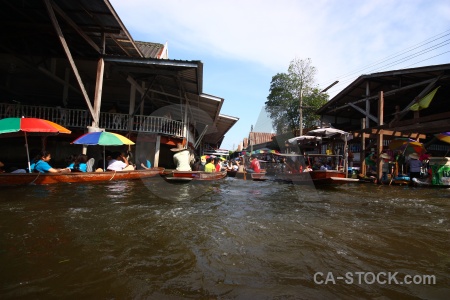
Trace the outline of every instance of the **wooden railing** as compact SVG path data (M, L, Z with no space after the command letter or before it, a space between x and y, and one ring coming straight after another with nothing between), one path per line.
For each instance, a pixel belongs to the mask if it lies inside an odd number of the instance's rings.
M152 116L136 115L132 118L127 114L100 112L99 127L109 131L136 132L154 133L178 137L183 137L183 122L172 120L164 117ZM85 128L92 125L92 118L88 110L76 109L69 109L61 107L50 107L23 105L19 103L12 104L8 103L0 103L0 119L8 117L31 117L40 118L52 121L68 128Z

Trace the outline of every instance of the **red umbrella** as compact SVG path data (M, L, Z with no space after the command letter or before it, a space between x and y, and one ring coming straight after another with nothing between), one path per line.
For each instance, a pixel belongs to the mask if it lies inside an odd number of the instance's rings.
M44 119L34 118L5 118L0 120L0 134L6 134L9 136L22 135L22 131L25 138L27 155L28 161L28 167L30 171L30 162L28 145L27 138L27 133L34 133L38 135L55 135L61 133L71 134L71 131L60 125L50 121Z

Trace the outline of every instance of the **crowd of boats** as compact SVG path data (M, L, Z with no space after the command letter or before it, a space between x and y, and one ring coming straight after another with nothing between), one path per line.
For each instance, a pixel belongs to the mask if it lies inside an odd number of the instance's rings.
M103 153L103 159L98 161L95 168L93 158L88 159L86 155L74 155L68 163L67 167L62 169L52 168L49 163L51 157L50 153L44 151L35 157L31 162L28 157L28 168L16 170L12 172L4 172L2 163L0 161L0 186L9 186L35 184L80 183L140 179L159 176L172 183L181 183L201 181L207 182L221 180L228 176L240 180L264 181L269 180L280 182L318 186L327 185L336 185L363 182L376 182L375 176L358 176L356 171L351 162L353 156L348 147L348 141L353 137L347 132L332 128L321 128L310 131L305 135L292 138L286 141L287 149L285 153L272 152L268 159L264 160L261 155L253 154L249 157L245 155L229 158L227 153L219 153L220 155L204 155L196 160L193 152L181 143L172 149L175 168L152 167L150 161L145 158L140 158L134 162L128 160L126 152ZM428 159L427 163L429 171L425 179L418 175L414 178L401 174L394 175L387 166L391 166L389 156L385 152L379 156L384 161L382 184L405 184L412 183L419 186L450 186L450 159L445 157ZM92 145L101 145L100 139L108 138L110 143L130 145L135 144L126 138L117 134L96 132L86 134L72 143ZM342 153L327 152L321 153L320 149L326 144L337 142L342 143ZM411 161L415 158L416 153L411 153ZM416 175L415 170L411 169L410 175ZM2 120L3 124L13 120ZM366 162L370 165L370 159ZM310 151L315 149L320 151Z

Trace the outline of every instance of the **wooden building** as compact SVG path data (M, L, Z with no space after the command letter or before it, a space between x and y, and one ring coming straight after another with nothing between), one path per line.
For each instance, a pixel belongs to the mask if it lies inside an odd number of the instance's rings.
M436 133L450 131L450 64L430 66L374 73L360 76L316 112L321 116L322 122L331 124L333 127L352 132L355 139L359 141L361 150L360 157L364 159L366 150L372 147L376 148L376 153L381 153L386 140L390 140L400 137L412 138L421 141L431 141ZM380 178L381 161L378 159L378 178ZM429 93L434 93L433 98ZM365 171L363 162L362 169Z
M1 1L0 20L4 29L0 46L0 118L23 116L43 118L59 123L73 131L73 135L67 138L61 136L57 139L71 141L88 130L104 129L126 135L134 141L141 142L142 151L150 152L154 158L154 165L158 166L159 157L171 156L169 149L181 141L200 152L203 146L219 147L225 134L239 119L219 113L225 99L203 93L203 62L168 59L167 44L140 42L134 40L108 0L43 0L39 1ZM7 153L1 152L2 160Z

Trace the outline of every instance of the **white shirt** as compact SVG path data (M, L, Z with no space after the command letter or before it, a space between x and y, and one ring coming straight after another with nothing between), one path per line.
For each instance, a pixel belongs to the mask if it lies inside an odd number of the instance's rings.
M176 165L177 165L176 170L181 171L191 171L190 162L190 154L188 150L183 150L174 154L173 159Z
M121 171L127 166L123 161L112 159L109 164L107 168L109 170L117 171Z

